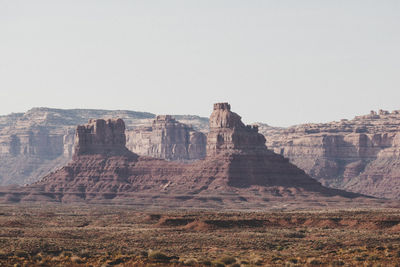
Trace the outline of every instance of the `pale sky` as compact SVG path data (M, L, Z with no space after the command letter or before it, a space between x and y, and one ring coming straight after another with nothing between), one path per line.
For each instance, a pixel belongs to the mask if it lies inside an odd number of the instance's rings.
M67 0L63 1L53 0L0 0L0 115L26 111L33 107L121 109L152 112L158 114L194 114L209 117L214 102L229 101L234 111L241 115L245 123L264 122L277 127L309 122L325 122L367 113L380 108L389 110L400 109L400 0L394 0L300 0L262 0L213 0L183 1L165 0L156 1L112 0Z

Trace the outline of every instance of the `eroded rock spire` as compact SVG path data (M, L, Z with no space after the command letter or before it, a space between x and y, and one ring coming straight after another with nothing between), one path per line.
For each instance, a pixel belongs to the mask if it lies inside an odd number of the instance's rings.
M210 131L207 138L207 156L211 156L222 153L229 152L229 150L242 150L242 152L260 150L266 150L265 141L264 136L258 133L258 127L254 126L246 125L241 121L241 117L237 114L231 111L230 103L216 103L210 118Z

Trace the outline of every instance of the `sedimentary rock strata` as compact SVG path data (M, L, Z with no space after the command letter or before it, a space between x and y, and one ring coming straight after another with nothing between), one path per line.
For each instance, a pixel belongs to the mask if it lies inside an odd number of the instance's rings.
M67 110L46 108L35 108L25 113L15 113L5 116L0 116L0 185L15 184L22 184L31 183L38 180L46 174L64 165L71 160L73 153L73 148L75 135L76 125L85 123L92 118L102 118L106 119L118 117L123 119L127 126L128 130L139 128L150 125L154 119L155 115L150 113L143 112L125 111L121 110L117 111L82 109ZM189 131L190 136L189 145L191 144L189 151L189 157L194 158L206 149L195 146L203 141L200 133L199 135L196 130ZM185 123L190 124L196 129L204 129L204 125L208 123L208 119L189 115L176 115L174 117Z
M78 126L76 130L77 134L76 135L74 150L74 156L77 158L82 155L89 155L98 154L108 156L129 154L127 147L126 149L125 125L122 119L112 119L104 120L100 119L98 120L90 120L88 124Z
M150 127L140 127L126 132L127 138L127 145L128 149L140 155L144 155L171 160L195 160L204 158L206 153L206 136L201 132L196 131L191 127L176 120L170 115L158 115Z
M223 152L230 151L248 151L265 150L265 140L264 136L258 133L258 127L256 126L244 125L239 115L231 111L229 103L218 103L214 105L214 109L210 119L210 131L207 138L207 155L210 156L216 155Z
M123 201L136 203L139 201L146 204L167 202L180 206L182 202L197 203L211 201L250 203L258 207L269 198L314 199L320 197L357 197L358 195L338 190L325 188L283 157L267 149L264 143L264 137L258 133L257 128L244 125L241 121L240 116L230 110L229 103L216 103L210 118L210 138L207 142L207 155L205 159L189 164L168 161L138 155L125 148L125 128L122 120L92 120L87 125L79 126L76 132L75 153L73 161L66 166L46 176L40 181L26 187L0 190L0 200L5 201L51 201L72 202L76 201L97 202Z
M338 122L300 125L284 129L273 129L269 128L264 132L267 139L267 146L286 157L293 163L324 184L330 186L349 190L379 197L394 198L400 198L400 174L399 170L400 162L400 111L389 112L381 110L377 112L372 111L369 115L355 117L353 120L342 120Z

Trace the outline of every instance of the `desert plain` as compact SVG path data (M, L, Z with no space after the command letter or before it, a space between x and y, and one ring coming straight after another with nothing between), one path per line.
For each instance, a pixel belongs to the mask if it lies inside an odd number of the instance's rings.
M311 209L301 205L291 206L272 202L264 211L246 210L235 210L217 211L209 209L175 209L167 210L155 207L150 209L141 207L116 205L30 204L9 205L3 204L0 210L0 266L7 266L398 266L400 262L400 211L394 202L390 205L383 203L376 203L375 208L340 206L329 208L323 207Z

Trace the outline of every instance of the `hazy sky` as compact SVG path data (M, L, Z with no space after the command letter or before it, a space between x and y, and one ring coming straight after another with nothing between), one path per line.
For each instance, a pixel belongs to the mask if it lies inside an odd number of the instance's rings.
M372 109L400 109L400 0L331 0L299 1L213 0L183 1L163 0L158 1L110 0L78 1L0 0L0 114L25 111L33 107L122 109L153 112L159 114L196 114L209 117L214 102L228 101L246 123L260 121L279 127L306 122L325 122L367 113Z

